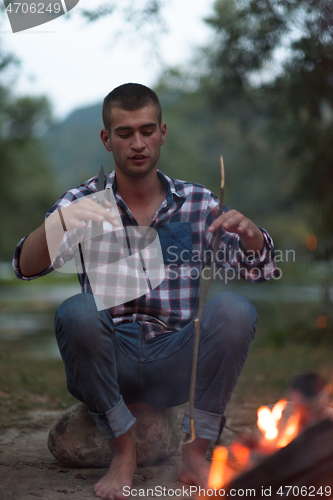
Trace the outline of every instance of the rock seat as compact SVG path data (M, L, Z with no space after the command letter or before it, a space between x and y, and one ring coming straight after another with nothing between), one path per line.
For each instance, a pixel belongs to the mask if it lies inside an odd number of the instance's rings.
M101 467L108 467L113 457L107 440L103 439L86 407L83 403L79 403L65 410L56 420L51 427L48 438L48 447L53 456L64 465L78 468ZM133 434L137 444L137 465L149 465L161 462L176 453L180 441L181 433L178 427L175 413L173 408L163 409L151 407L142 403L138 403L130 408L137 421L133 426Z

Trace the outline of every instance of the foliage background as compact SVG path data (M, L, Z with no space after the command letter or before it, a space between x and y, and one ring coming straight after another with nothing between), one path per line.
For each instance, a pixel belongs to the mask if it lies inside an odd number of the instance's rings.
M219 155L223 154L226 167L226 204L243 212L259 225L268 229L278 249L295 251L296 262L282 263L283 283L321 286L322 300L310 308L306 306L298 316L290 314L289 325L272 326L272 339L294 338L331 341L333 337L332 288L333 172L333 47L332 43L333 7L329 0L215 0L213 15L205 22L211 27L212 39L208 46L199 48L195 56L186 66L165 68L155 89L159 94L168 128L167 143L163 148L159 167L170 176L200 183L216 192L219 184ZM47 210L65 190L98 173L100 164L112 168L112 158L108 157L100 144L99 133L102 126L100 104L77 110L59 124L54 121L47 97L16 97L6 81L6 72L16 64L14 58L2 51L0 61L0 152L2 183L0 202L0 261L10 261L16 242L41 223ZM161 2L147 0L140 9L132 11L127 20L135 31L143 26L160 27ZM105 15L112 16L119 5L109 3L107 8L83 12L92 23ZM326 318L319 329L317 320L320 315ZM123 4L123 16L128 14L128 5ZM153 36L158 37L158 27Z

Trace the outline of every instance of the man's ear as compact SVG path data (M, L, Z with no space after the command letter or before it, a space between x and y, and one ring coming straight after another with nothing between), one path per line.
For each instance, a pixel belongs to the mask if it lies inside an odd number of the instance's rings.
M109 135L108 131L106 129L102 129L100 135L101 139L103 143L103 144L107 151L111 152L112 150L110 142Z
M161 136L162 134L161 141L161 145L163 145L165 141L167 130L166 122L165 124L164 121L161 125Z

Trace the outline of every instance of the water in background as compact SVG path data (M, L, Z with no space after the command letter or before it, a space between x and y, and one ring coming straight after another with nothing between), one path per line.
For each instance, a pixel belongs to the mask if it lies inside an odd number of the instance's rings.
M26 283L13 286L0 286L0 341L13 341L23 349L29 357L40 358L60 357L54 335L54 315L57 308L65 299L81 292L78 284L49 285L51 286ZM224 284L213 282L208 296L212 296L219 292L227 290L243 294L249 298L264 316L264 310L269 311L266 315L272 317L280 316L288 305L289 310L299 304L307 308L307 304L319 302L321 297L321 286L302 286L284 285L280 282L272 283L251 284L242 282Z
M80 292L79 285L67 284L46 286L27 283L23 283L15 286L4 286L0 287L0 341L15 341L16 347L20 347L28 356L35 358L60 358L54 334L54 316L57 308L64 300Z

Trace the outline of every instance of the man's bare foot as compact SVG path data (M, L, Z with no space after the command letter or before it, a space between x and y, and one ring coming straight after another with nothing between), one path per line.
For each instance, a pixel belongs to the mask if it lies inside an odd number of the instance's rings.
M210 463L205 456L208 448L209 440L197 438L191 443L183 445L182 454L182 462L178 471L178 479L182 482L206 488L208 487L208 479L210 467Z
M107 473L94 487L94 491L95 495L103 500L122 500L129 497L124 495L124 487L128 487L131 488L133 475L136 469L136 453L135 442L129 430L127 433L109 441L110 446L113 453L113 458L109 469Z

